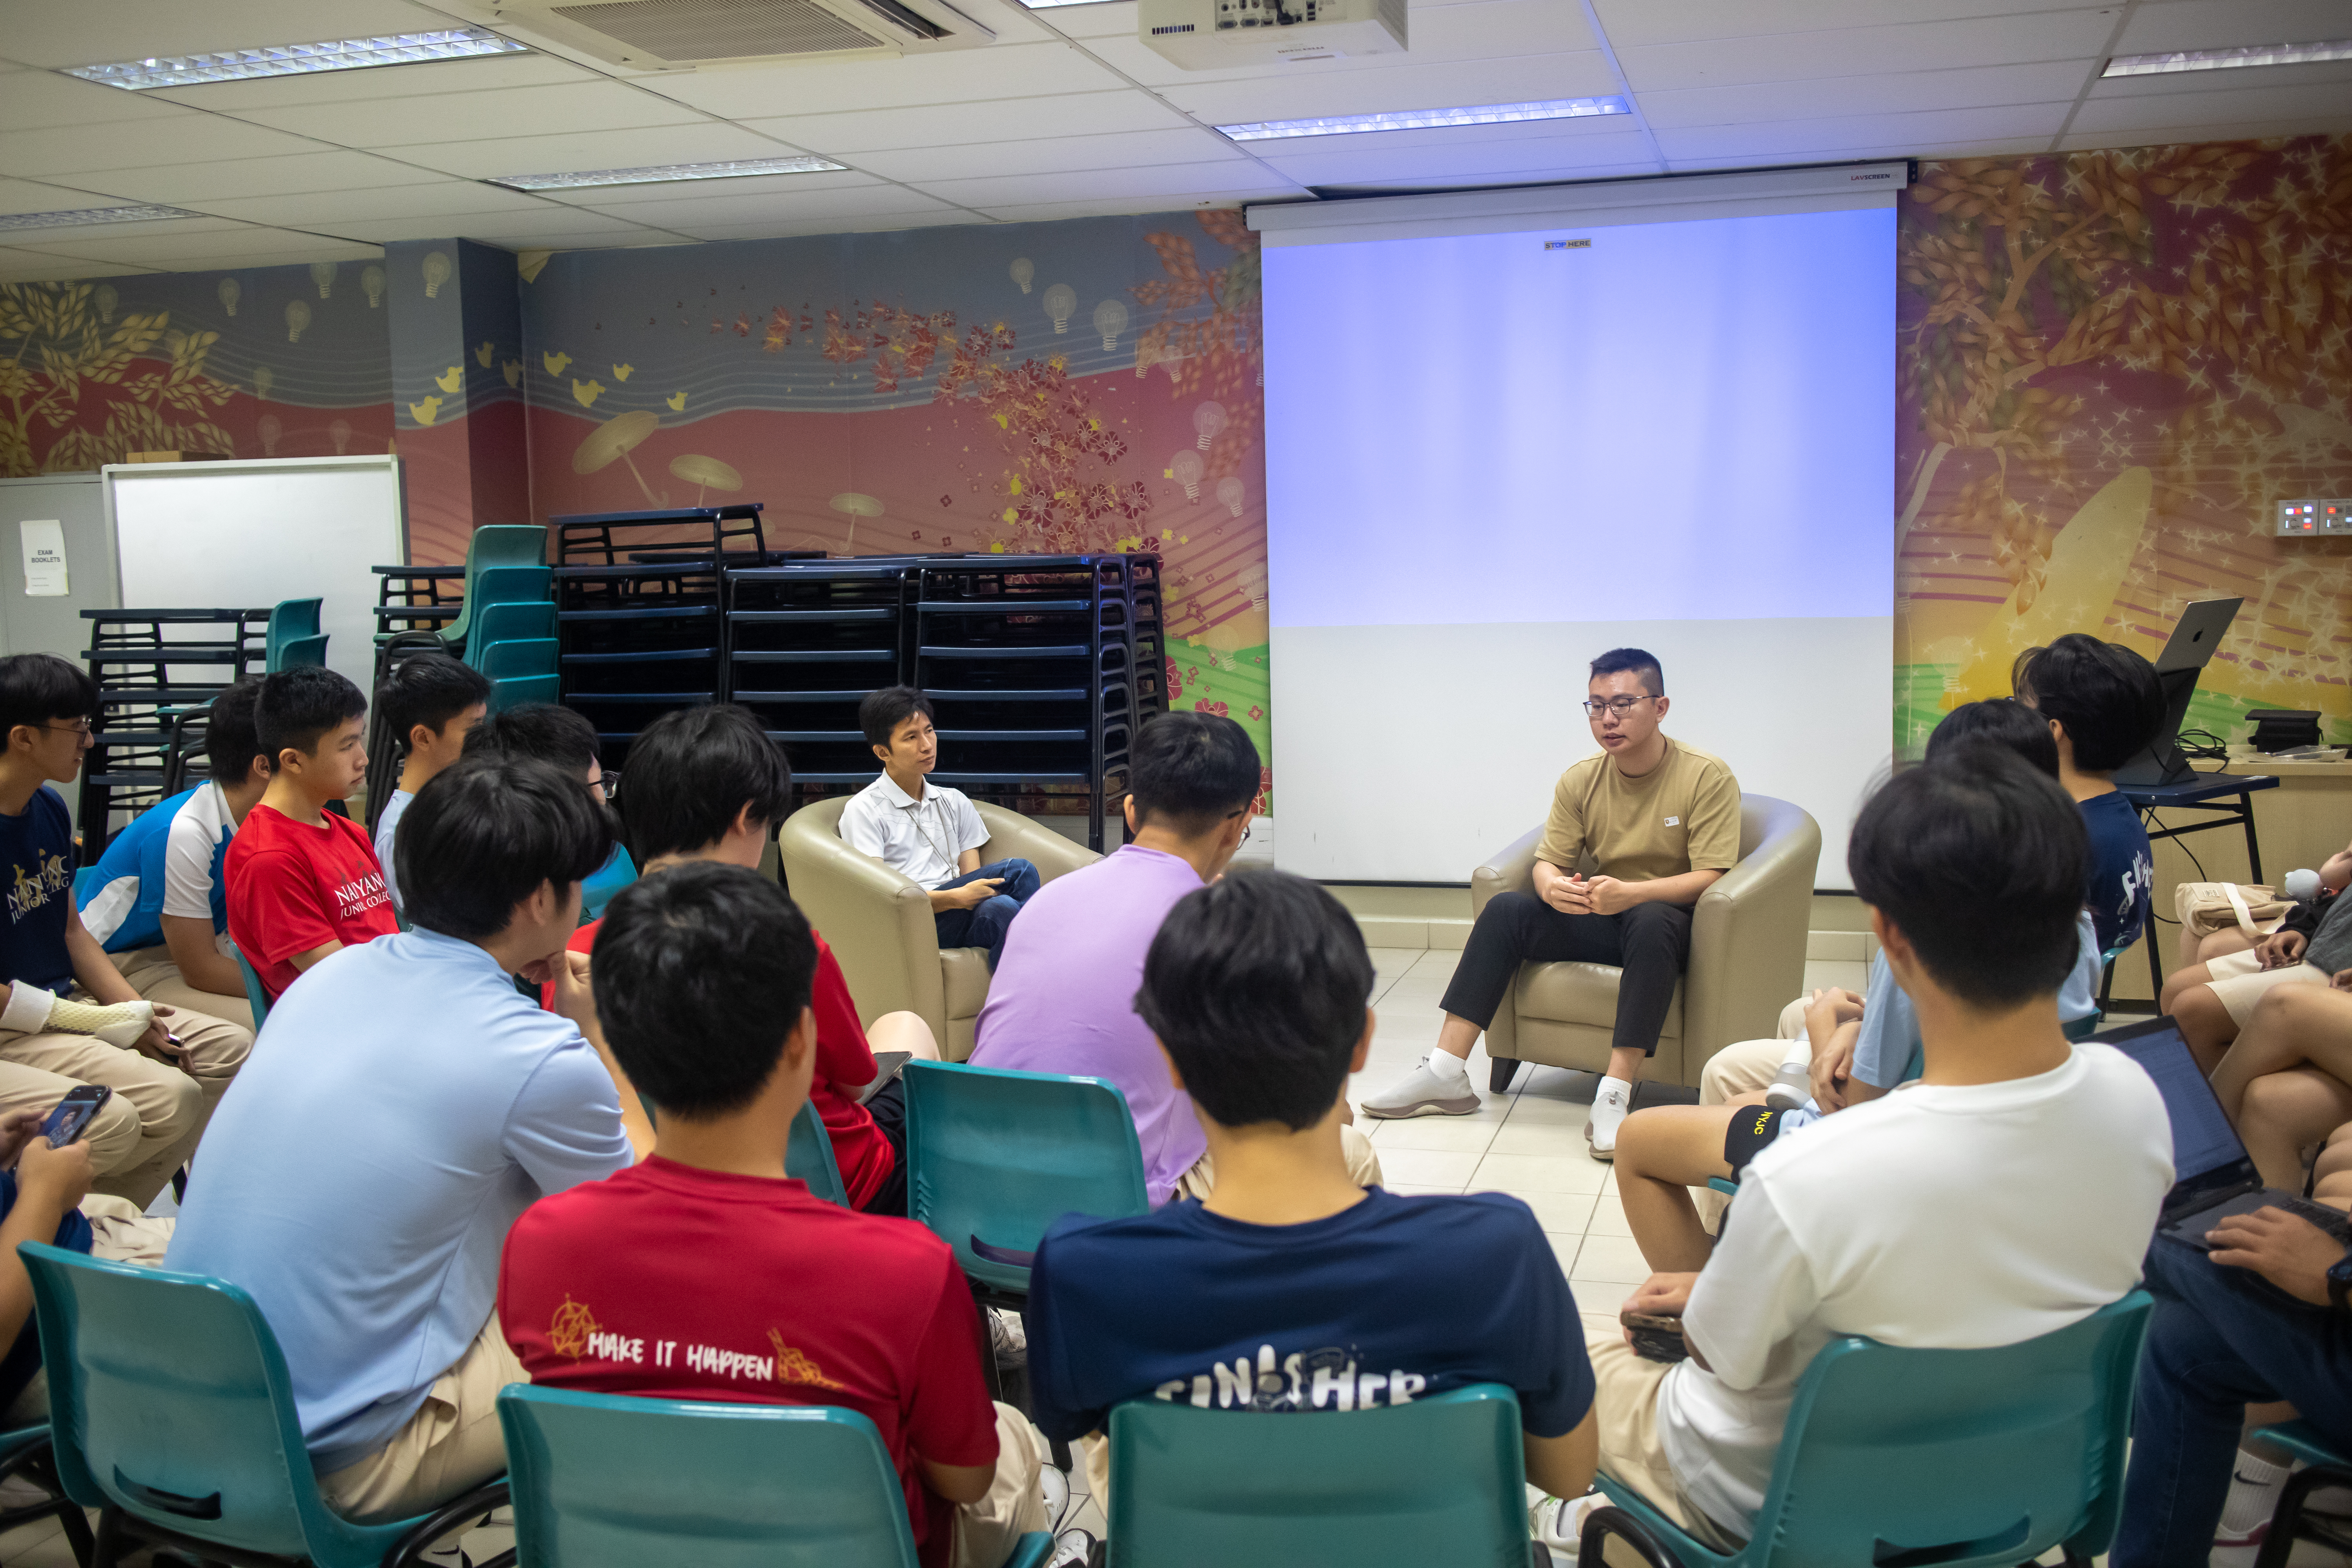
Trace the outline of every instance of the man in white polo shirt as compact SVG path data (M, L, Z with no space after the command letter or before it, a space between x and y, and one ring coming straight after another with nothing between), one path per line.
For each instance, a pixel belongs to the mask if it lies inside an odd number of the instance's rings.
M976 809L961 792L927 782L939 756L930 701L913 688L899 686L871 692L860 704L860 727L886 772L845 805L837 830L850 847L888 866L929 890L941 947L982 947L992 973L997 966L1006 931L1021 908L1043 885L1033 863L1014 858L982 866L978 853L990 836Z

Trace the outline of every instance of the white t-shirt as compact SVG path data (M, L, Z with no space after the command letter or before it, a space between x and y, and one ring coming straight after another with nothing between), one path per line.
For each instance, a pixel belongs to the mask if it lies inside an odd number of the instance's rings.
M1832 1338L1856 1334L1904 1348L1979 1348L2016 1343L2070 1325L2133 1289L2173 1173L2169 1119L2155 1085L2138 1066L2109 1047L2083 1043L2061 1068L2030 1079L1960 1088L1915 1081L1764 1148L1748 1168L1683 1319L1685 1334L1713 1372L1687 1360L1670 1368L1657 1395L1662 1444L1689 1498L1717 1523L1747 1536L1762 1503L1795 1385L1816 1352Z
M396 882L394 854L397 825L405 809L415 797L412 792L396 788L386 802L376 826L373 846L382 870L385 889L397 915L401 910L402 903Z
M959 876L958 860L964 851L978 849L988 841L989 831L968 797L955 789L929 783L919 802L898 787L886 773L847 803L839 822L839 836L855 849L878 859L926 889L935 889Z

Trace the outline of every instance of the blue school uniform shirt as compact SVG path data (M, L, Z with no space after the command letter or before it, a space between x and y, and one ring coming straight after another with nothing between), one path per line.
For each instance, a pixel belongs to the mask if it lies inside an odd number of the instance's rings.
M1923 1076L1924 1052L1916 1007L1895 981L1882 951L1871 963L1863 1019L1853 1062L1853 1075L1884 1091ZM2097 1012L2096 994L2103 966L2093 912L2085 909L2077 915L2075 963L2057 993L2060 1022L2073 1023ZM1783 1131L1797 1124L1784 1118Z
M1048 1436L1066 1440L1107 1427L1108 1408L1128 1399L1156 1398L1214 1409L1257 1412L1342 1411L1396 1405L1476 1383L1500 1383L1517 1391L1523 1430L1550 1438L1572 1431L1591 1407L1595 1384L1575 1303L1554 1253L1528 1207L1504 1194L1403 1197L1377 1189L1342 1213L1297 1226L1264 1226L1230 1219L1188 1199L1131 1219L1065 1218L1049 1230L1036 1255L1025 1313L1034 1420Z
M75 857L69 810L56 790L45 784L33 795L24 812L13 817L0 813L0 877L5 878L6 921L0 925L0 984L18 979L62 996L74 984L72 961L65 942L67 914L72 898Z
M225 859L236 826L225 795L216 784L207 783L161 802L133 820L110 844L87 890L78 899L84 924L110 954L163 944L162 915L211 920L215 934L226 931Z
M2091 864L2086 878L2084 902L2092 914L2102 952L2136 942L2146 926L2154 880L2150 842L2136 811L2118 790L2081 802L2078 806L2090 840Z

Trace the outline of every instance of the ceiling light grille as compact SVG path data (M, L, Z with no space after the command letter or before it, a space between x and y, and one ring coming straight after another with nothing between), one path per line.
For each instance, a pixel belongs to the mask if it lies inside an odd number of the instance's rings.
M662 60L681 62L761 56L815 54L874 48L881 40L853 26L811 0L615 0L612 3L556 5L552 13L578 26L593 29Z

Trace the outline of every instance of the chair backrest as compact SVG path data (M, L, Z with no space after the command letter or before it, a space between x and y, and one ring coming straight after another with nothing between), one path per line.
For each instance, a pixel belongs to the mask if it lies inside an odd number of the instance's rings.
M1786 998L1802 987L1810 905L1822 841L1818 825L1801 807L1774 797L1742 794L1740 861L1702 894L1694 910L1681 1037L1686 1080L1695 1084L1699 1065L1727 1044L1770 1036Z
M638 879L638 870L625 847L616 844L604 865L583 882L583 922L600 919L613 898Z
M273 608L269 616L265 637L266 668L270 671L290 667L280 663L281 650L289 641L319 635L321 600L318 598L281 600Z
M236 1287L208 1277L107 1262L41 1243L19 1247L34 1288L60 1479L70 1496L84 1506L114 1505L141 1519L206 1542L343 1568L375 1563L414 1520L376 1526L354 1526L333 1514L320 1500L280 1347L250 1296Z
M2016 1564L2062 1543L2085 1561L2105 1552L2116 1524L2135 1371L2152 1308L2150 1296L2137 1290L2068 1327L2019 1344L1984 1349L1899 1349L1855 1337L1834 1341L1817 1353L1797 1389L1753 1539L1772 1543L1752 1568L1828 1563L1915 1563L1951 1568Z
M507 566L544 566L546 563L546 528L542 525L488 525L476 529L468 540L460 614L441 632L451 643L462 643L469 634L473 611L477 605L500 601L478 597L478 578L485 570ZM540 595L514 594L504 597L521 599L546 595L543 588Z
M787 1175L804 1181L813 1194L844 1208L850 1206L827 1131L813 1102L804 1100L793 1121L788 1142L785 1161Z
M498 565L482 567L470 584L469 593L478 596L471 601L482 608L499 604L526 604L544 600L551 603L551 570L542 565Z
M1122 1568L1185 1568L1232 1563L1347 1563L1367 1568L1418 1568L1436 1563L1525 1568L1529 1561L1520 1411L1511 1390L1496 1384L1477 1384L1393 1407L1303 1414L1194 1408L1190 1404L1142 1399L1120 1405L1111 1412L1109 1529Z
M556 675L509 678L493 679L493 690L486 710L490 715L501 712L510 708L533 703L556 703L560 698L560 679Z
M539 679L555 676L559 671L560 640L551 637L509 640L483 645L469 655L469 660L479 672L492 680L517 679Z
M271 674L285 669L324 666L329 637L327 633L289 638L274 644L268 658L268 669Z
M243 979L247 995L253 1016L254 1028L257 1031L266 1020L269 1006L268 995L257 972L241 950L233 948Z
M636 1568L651 1562L709 1568L916 1568L917 1557L900 1483L875 1426L861 1414L835 1407L664 1401L509 1384L497 1401L508 1455L519 1568Z
M472 621L467 641L469 662L481 668L474 651L500 642L552 639L558 636L557 610L551 599L485 604Z
M1107 1080L916 1060L904 1068L909 1216L949 1241L967 1276L1003 1290L1026 1291L1027 1268L983 1258L972 1250L974 1238L996 1249L1033 1252L1050 1225L1066 1214L1114 1218L1147 1213L1148 1200L1138 1135L1123 1093Z

